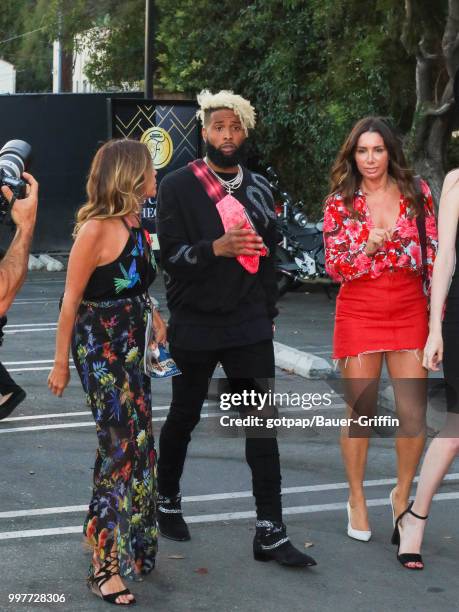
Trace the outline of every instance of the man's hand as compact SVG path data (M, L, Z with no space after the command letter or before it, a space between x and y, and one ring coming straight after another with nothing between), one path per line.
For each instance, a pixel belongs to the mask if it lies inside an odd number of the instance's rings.
M27 181L28 185L26 189L26 197L15 201L11 211L11 216L17 228L27 233L32 233L35 225L36 219L38 200L38 183L31 174L24 172L22 176ZM9 188L5 186L1 188L3 194L10 203L13 195Z
M260 251L263 247L263 239L251 229L242 229L245 224L244 221L229 230L220 238L213 242L213 251L216 256L232 257L236 257L240 255L259 255Z
M375 228L370 231L365 250L365 254L370 255L374 254L377 250L383 246L384 242L389 241L392 235L392 231L384 229L379 228Z

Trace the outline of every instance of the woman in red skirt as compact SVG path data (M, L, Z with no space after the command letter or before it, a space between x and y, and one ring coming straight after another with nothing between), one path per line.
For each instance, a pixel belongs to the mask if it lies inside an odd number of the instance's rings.
M407 507L410 490L425 443L424 418L426 404L425 381L428 372L422 367L422 351L428 335L428 307L426 286L430 277L437 246L437 233L431 194L428 185L415 177L407 167L399 138L383 118L369 117L357 122L342 147L331 173L331 194L326 201L324 227L327 273L342 284L336 303L333 356L338 362L342 376L346 381L346 391L350 417L358 421L359 416L374 416L377 402L377 388L384 360L394 387L399 425L396 441L397 463L397 484L390 496L393 518ZM369 440L369 429L364 427L344 429L341 439L342 454L349 483L348 536L367 542L371 535L363 485ZM426 229L426 249L424 264L417 222L417 216Z

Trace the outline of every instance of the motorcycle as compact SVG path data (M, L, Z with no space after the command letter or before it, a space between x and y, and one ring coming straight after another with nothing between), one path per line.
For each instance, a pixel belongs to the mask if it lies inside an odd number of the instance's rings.
M266 174L275 198L275 208L279 233L279 240L276 250L276 265L279 296L303 283L320 283L326 285L332 285L331 280L327 275L325 269L325 254L323 240L323 220L316 223L309 221L303 210L303 202L299 201L295 203L290 195L282 189L279 178L272 167L267 167Z

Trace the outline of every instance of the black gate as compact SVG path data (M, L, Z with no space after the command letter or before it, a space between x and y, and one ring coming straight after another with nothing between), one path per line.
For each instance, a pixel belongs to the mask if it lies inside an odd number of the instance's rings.
M31 171L40 183L40 200L38 218L32 252L68 251L71 245L71 237L76 209L85 201L85 183L91 160L100 144L110 135L121 136L142 137L133 131L129 134L122 133L117 125L107 121L107 93L95 94L24 94L0 96L0 146L10 139L24 139L32 145L33 155ZM197 126L194 117L194 104L183 102L145 102L140 93L118 94L111 102L113 111L126 101L125 110L133 109L133 104L152 105L149 128L160 128L169 134L173 144L172 156L166 165L159 170L159 178L167 171L185 164L196 156L199 144ZM11 237L4 230L0 232L0 247L10 241ZM149 202L145 212L146 219L154 215L154 202ZM152 147L158 138L152 131L150 137Z
M194 102L178 101L163 101L119 99L110 99L108 103L109 121L111 125L111 136L134 138L143 142L148 146L157 172L157 182L159 187L161 179L169 172L185 165L199 156L200 148L199 126L196 117L197 106ZM144 225L151 233L155 243L156 239L155 228L156 200L152 198L145 202L143 210Z

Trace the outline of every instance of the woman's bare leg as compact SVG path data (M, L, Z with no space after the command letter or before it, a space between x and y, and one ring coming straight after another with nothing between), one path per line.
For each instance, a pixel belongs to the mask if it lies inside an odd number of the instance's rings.
M412 511L421 516L425 516L429 514L433 496L440 485L452 462L459 453L459 414L449 414L446 425L431 443L426 453L420 474L419 482ZM401 524L401 530L400 553L420 553L426 522L408 514L403 517Z
M400 421L395 444L397 457L397 484L394 490L393 496L395 516L399 516L407 507L412 484L425 444L425 414L427 402L427 370L422 367L422 352L402 351L386 353L386 359L387 367L393 383L395 395L397 414Z
M381 372L383 353L372 353L340 360L340 369L342 377L346 379L347 409L347 417L365 414L372 415L375 410L377 399L377 385ZM349 486L349 502L352 511L351 524L354 529L365 531L369 530L368 514L363 486L369 441L369 432L362 428L360 432L351 431L349 427L344 427L341 434L341 450Z

